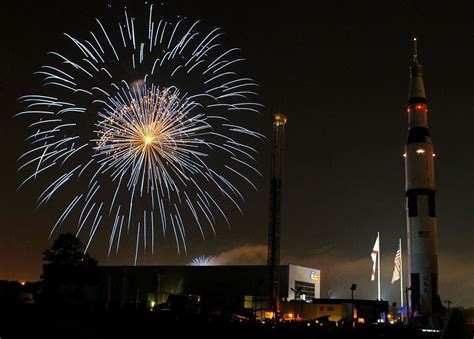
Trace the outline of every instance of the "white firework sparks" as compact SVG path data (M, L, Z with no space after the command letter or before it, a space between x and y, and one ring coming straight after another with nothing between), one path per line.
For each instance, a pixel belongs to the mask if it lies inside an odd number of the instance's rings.
M157 227L164 233L171 229L179 252L186 249L186 224L196 224L203 238L208 226L215 234L216 212L228 223L225 212L218 202L222 199L229 201L238 209L243 197L236 185L237 180L256 187L245 173L261 174L254 167L256 150L249 145L252 139L263 137L258 133L231 122L235 114L258 112L260 104L254 102L256 84L252 79L239 77L232 67L242 61L237 48L225 49L218 40L222 34L218 28L202 35L197 29L198 21L189 25L185 19L174 23L154 19L153 5L147 7L147 19L142 26L125 9L123 21L109 29L97 18L97 29L82 39L65 34L73 47L68 53L49 52L55 62L41 67L37 74L43 77L44 85L49 92L22 96L20 100L27 108L16 115L30 117L32 133L27 139L31 146L20 158L22 163L18 170L29 169L32 173L19 186L44 175L54 176L38 198L38 205L44 205L65 186L68 192L76 192L52 229L51 234L72 214L78 214L77 234L88 228L87 251L98 229L110 229L108 252L119 249L123 229L136 225L135 264L138 257L140 244L154 252Z
M203 255L193 259L188 265L189 266L212 266L216 265L215 260L215 258L211 256L207 256Z

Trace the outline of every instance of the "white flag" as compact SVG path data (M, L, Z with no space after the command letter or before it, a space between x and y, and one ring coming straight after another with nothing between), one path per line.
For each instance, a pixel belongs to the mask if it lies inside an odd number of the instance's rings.
M371 277L371 281L374 281L375 279L376 268L377 260L377 256L378 256L380 251L379 244L379 237L378 235L372 251L371 256L373 263L373 268Z

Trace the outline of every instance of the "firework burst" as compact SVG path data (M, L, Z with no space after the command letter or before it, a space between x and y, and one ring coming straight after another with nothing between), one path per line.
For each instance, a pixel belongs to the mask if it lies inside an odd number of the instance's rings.
M109 27L96 18L96 28L86 37L80 38L65 34L73 47L66 52L49 52L53 61L36 72L44 81L45 93L21 96L20 100L27 108L16 115L30 118L29 148L20 158L20 169L31 171L19 187L42 176L52 177L38 198L38 205L43 205L64 188L70 186L65 192L75 192L51 231L51 235L69 216L77 215L77 235L87 231L87 251L98 229L110 230L108 253L119 250L122 234L135 230L135 264L141 247L154 253L157 228L165 235L170 230L174 237L178 252L186 249L186 225L195 224L204 238L208 227L214 234L217 216L228 222L226 213L218 202L227 200L238 209L243 197L238 188L239 180L255 188L251 179L260 173L254 167L256 150L251 147L252 139L261 139L260 134L232 122L236 114L253 114L262 106L254 102L256 84L252 79L239 77L233 69L234 65L242 61L237 48L225 49L219 41L222 34L219 28L203 33L198 30L198 22L157 20L151 4L141 25L125 8L122 21Z
M215 258L211 256L207 256L203 255L193 259L188 265L189 266L212 266L216 265Z

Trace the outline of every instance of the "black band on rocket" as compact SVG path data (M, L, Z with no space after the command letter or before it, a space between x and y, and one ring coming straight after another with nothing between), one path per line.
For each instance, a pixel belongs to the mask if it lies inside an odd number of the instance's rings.
M417 195L428 195L428 217L436 217L435 206L435 190L431 189L411 189L406 192L407 201L408 217L417 217L419 208L418 207L418 202Z
M427 141L426 138L431 136L430 135L428 129L424 127L414 127L410 128L408 137L407 144L418 143L423 143Z
M427 102L426 98L422 97L413 97L409 98L408 104L410 105L418 103L422 103L426 104Z

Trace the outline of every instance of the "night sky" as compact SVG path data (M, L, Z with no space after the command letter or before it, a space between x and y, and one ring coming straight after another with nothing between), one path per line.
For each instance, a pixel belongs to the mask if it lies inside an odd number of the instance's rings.
M382 271L382 299L399 301L399 285L391 286L390 281L398 238L402 237L406 254L406 231L403 148L407 135L407 98L411 40L415 35L419 40L419 58L423 66L429 109L429 126L436 152L436 166L440 293L442 300L449 298L457 305L474 306L474 186L473 63L474 59L472 9L460 6L452 9L433 1L367 1L318 2L312 9L303 1L245 1L232 2L190 1L169 1L160 9L166 18L180 15L202 20L204 27L221 27L227 34L224 40L228 47L240 47L247 61L241 70L261 84L259 101L266 106L261 115L249 115L243 119L245 126L270 136L272 112L280 111L288 116L282 227L282 261L322 269L322 298L332 289L336 297L349 297L351 283L359 283L356 298L376 298L376 284L370 282L371 266L370 255L377 231L381 231ZM17 159L25 149L26 124L12 116L23 109L16 98L41 88L41 79L31 74L48 61L46 52L70 47L62 33L85 34L95 26L94 18L115 22L122 19L108 16L106 1L15 1L3 5L0 81L2 160L1 172L2 182L0 210L0 279L37 280L41 274L42 252L50 246L49 232L64 208L64 201L53 199L47 207L36 210L35 202L40 188L45 184L41 179L15 192L24 177L17 174ZM246 198L242 214L230 212L231 229L224 223L217 224L217 237L210 234L204 242L191 228L187 239L188 255L177 255L174 239L169 236L160 242L157 255L141 255L139 264L185 264L199 255L214 255L221 264L263 264L266 260L269 181L270 144L269 140L256 145L259 151L259 167L264 177L256 182L258 193L243 184L241 188ZM104 230L93 243L90 252L102 264L133 264L133 245L107 259L107 234ZM76 225L71 218L60 231L74 231ZM143 8L143 2L135 1L130 10ZM114 8L123 6L114 1Z

